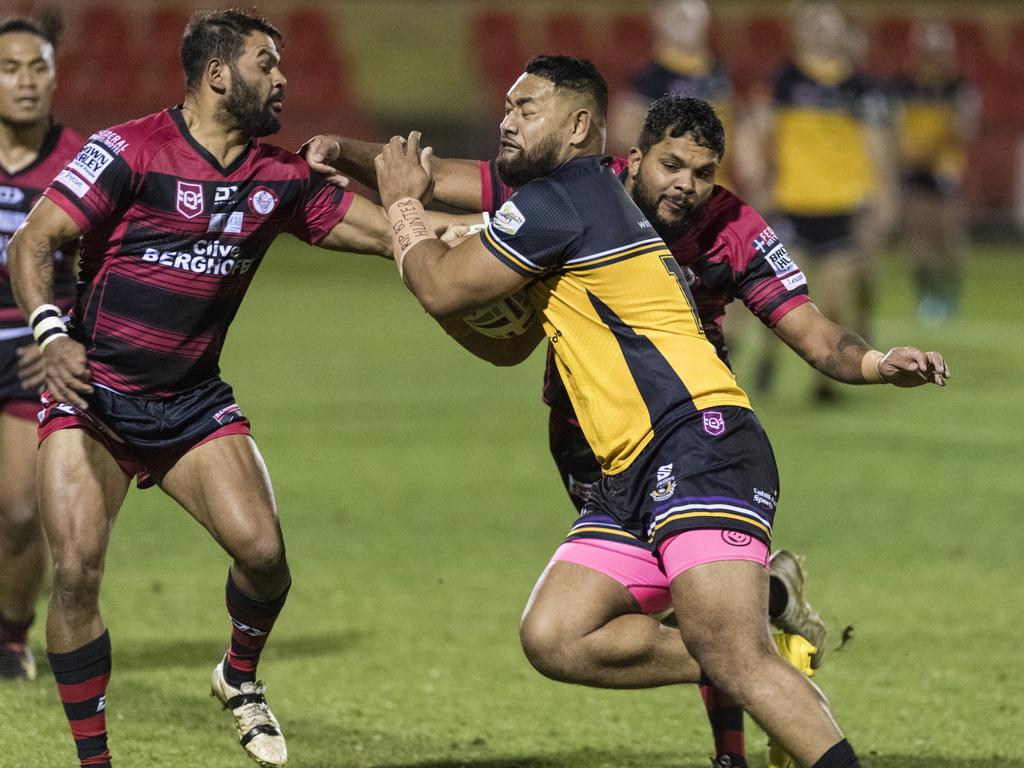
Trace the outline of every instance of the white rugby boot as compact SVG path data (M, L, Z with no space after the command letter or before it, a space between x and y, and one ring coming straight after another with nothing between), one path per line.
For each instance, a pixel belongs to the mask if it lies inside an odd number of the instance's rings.
M802 566L802 558L787 550L779 549L770 556L769 575L778 578L787 590L788 600L783 613L770 622L784 633L801 635L816 648L811 660L811 669L817 669L821 664L826 651L826 626L820 615L804 597L803 591L805 576Z
M241 745L248 755L263 768L279 768L287 763L287 747L278 722L265 700L265 687L262 681L243 683L237 688L229 684L223 676L223 660L213 668L211 679L211 693L232 713Z

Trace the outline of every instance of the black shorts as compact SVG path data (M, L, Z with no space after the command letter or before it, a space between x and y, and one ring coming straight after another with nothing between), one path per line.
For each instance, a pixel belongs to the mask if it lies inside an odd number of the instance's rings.
M780 239L801 255L805 254L810 258L821 258L826 257L838 251L848 250L855 246L855 228L857 217L856 211L844 214L823 216L811 216L783 213L776 229Z
M770 546L773 522L779 493L779 478L773 452L767 436L753 412L741 407L727 406L703 410L669 427L655 437L632 464L620 474L606 476L597 484L583 511L583 515L607 515L617 522L622 529L656 547L665 537L682 530L707 529L733 530L748 534Z
M581 510L591 493L593 487L602 477L601 468L577 421L559 410L552 408L549 414L549 447L563 484L577 511Z
M26 390L21 386L18 375L18 363L17 350L23 347L36 344L31 334L27 333L26 335L13 338L0 340L0 401L15 400L39 400L39 393Z
M955 197L961 188L957 179L924 169L911 170L904 174L903 183L908 190L924 193L937 198L945 199Z
M167 398L149 399L126 396L98 386L87 399L89 410L82 411L66 403L54 402L48 393L44 393L39 432L40 442L57 430L72 428L85 429L105 446L127 475L138 475L138 487L144 488L159 482L167 471L188 451L214 438L230 434L250 434L250 425L235 400L231 387L219 379L213 379L183 393Z

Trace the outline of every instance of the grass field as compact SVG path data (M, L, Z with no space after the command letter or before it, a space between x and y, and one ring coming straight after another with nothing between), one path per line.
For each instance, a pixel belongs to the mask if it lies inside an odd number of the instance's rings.
M549 682L530 669L518 646L516 621L533 584L572 516L546 451L546 412L538 399L541 355L514 370L498 370L468 357L424 316L384 261L322 254L282 240L270 255L231 333L223 368L253 426L276 486L295 584L261 665L296 768L396 767L551 768L706 768L710 741L696 689L602 692ZM962 318L939 331L915 323L904 273L894 258L882 267L879 346L905 341L945 352L954 375L947 389L848 388L842 405L824 411L809 407L807 370L790 354L775 398L754 403L775 444L784 483L775 543L807 554L810 596L833 627L832 644L849 624L854 636L842 652L832 652L818 677L850 739L873 768L1024 768L1024 673L1019 640L1024 612L1021 521L1024 510L1024 409L1021 398L1024 351L1020 297L1024 268L1019 249L978 248L973 261ZM102 602L114 645L114 674L107 698L112 751L117 766L247 767L228 718L208 696L209 670L223 652L229 628L222 601L227 560L199 527L157 490L131 493L112 540ZM39 683L0 685L0 767L72 766L74 749L45 659L41 626L32 638L42 666ZM764 737L749 725L748 750L756 767L765 763Z

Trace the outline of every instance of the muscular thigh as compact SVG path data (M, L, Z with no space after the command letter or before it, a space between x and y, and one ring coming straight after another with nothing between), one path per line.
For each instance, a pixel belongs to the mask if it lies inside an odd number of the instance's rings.
M267 537L280 538L275 501L266 467L252 438L247 435L227 435L199 445L181 457L162 479L160 487L183 506L196 520L206 527L218 542L229 551L242 544Z
M109 534L128 489L130 479L104 446L83 429L61 429L49 435L40 446L38 454L38 484L41 515L55 561L60 561L63 552L72 552L87 556L101 555L105 551Z

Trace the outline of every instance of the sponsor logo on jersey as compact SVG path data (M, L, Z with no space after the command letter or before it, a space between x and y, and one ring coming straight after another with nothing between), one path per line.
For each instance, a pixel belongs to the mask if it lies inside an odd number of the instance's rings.
M718 436L724 433L726 428L724 418L721 412L717 411L703 411L702 416L703 429L706 433L713 436Z
M271 213L277 206L279 201L277 196L273 191L266 187L259 187L249 196L249 203L252 210L256 213L265 216Z
M244 213L239 211L229 213L211 213L210 220L207 231L213 233L221 233L236 234L241 233L244 223Z
M70 163L68 167L72 169L89 181L95 183L100 175L113 161L114 156L98 145L91 143L87 143Z
M104 129L92 135L89 140L97 141L103 144L111 150L115 154L120 155L130 144L118 134L108 129Z
M793 290L799 286L806 285L807 281L805 276L801 271L782 279L783 284L787 290Z
M764 256L766 260L777 276L790 272L796 268L792 259L783 245L779 244L771 251Z
M657 482L654 490L650 495L653 500L658 501L663 501L671 497L676 487L676 480L673 473L673 464L671 463L659 467L657 471Z
M230 185L228 186L220 186L216 187L214 198L214 205L217 206L229 202L232 197L238 192L238 185Z
M12 206L21 203L25 197L24 192L20 188L7 186L0 186L0 205Z
M77 175L68 169L64 169L56 176L55 181L61 183L77 196L83 198L90 189L90 185Z
M147 248L140 257L144 261L196 274L223 276L246 274L257 261L252 258L241 258L241 249L236 245L222 243L218 240L200 240L192 245L192 252L162 251L152 248Z
M525 218L521 212L512 201L507 201L502 205L493 218L493 226L498 230L507 234L512 235L516 234L521 227L525 222Z
M177 211L182 214L185 218L192 219L202 214L204 210L203 187L198 183L179 181L177 183L176 207Z
M752 248L759 253L765 253L773 247L778 241L778 237L772 228L766 226L758 235L752 243Z

